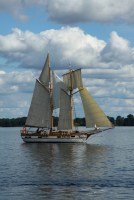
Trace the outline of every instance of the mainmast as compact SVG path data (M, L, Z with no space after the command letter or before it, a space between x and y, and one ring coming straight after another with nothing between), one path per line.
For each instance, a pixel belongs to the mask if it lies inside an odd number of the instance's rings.
M49 75L50 85L50 89L49 87L50 91L50 113L51 127L51 131L53 127L53 106L52 93L52 79L51 75L50 62L50 56L49 59ZM49 54L48 55L49 57Z
M60 121L60 129L67 129L69 130L74 128L73 113L73 100L72 102L73 93L74 89L82 87L81 71L80 69L76 70L71 70L67 73L63 75L63 81L67 88L68 88L69 94L63 94L63 91L62 93L62 97L66 103L66 104L62 102L61 106L60 107L60 120L58 120L63 122L61 123ZM64 122L67 125L65 126L64 127ZM68 108L68 113L66 113L66 112ZM65 109L65 113L64 111Z
M72 80L73 82L72 77L72 70L70 70L69 74L70 72L70 89L69 87L70 93L70 116L71 124L71 128L72 130L74 126L73 115L73 106L72 97L73 87Z

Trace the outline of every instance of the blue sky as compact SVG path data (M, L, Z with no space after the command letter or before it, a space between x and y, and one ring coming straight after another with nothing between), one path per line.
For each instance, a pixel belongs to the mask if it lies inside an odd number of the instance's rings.
M134 87L134 41L133 37L134 33L134 0L128 0L124 1L120 0L114 2L111 0L67 0L69 1L61 0L9 0L1 0L0 3L0 87L0 118L8 118L26 116L27 114L34 86L35 79L38 75L44 63L45 58L48 51L50 52L52 68L56 70L57 74L61 77L63 70L67 70L70 62L72 67L76 68L82 67L83 79L86 86L107 115L116 117L117 115L126 116L131 113L134 114L134 95L133 91ZM79 116L83 115L79 108L79 99L75 97L76 111Z

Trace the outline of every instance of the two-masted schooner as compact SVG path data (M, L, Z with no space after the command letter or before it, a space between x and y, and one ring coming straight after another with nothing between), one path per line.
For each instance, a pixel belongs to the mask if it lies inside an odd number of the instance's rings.
M63 75L63 81L56 75L54 71L51 70L50 65L50 57L48 53L42 72L39 77L36 81L32 99L27 119L25 125L21 131L21 136L24 142L43 142L47 143L52 142L71 143L82 142L86 142L90 136L109 129L113 127L111 123L104 113L90 94L87 89L83 86L81 74L81 69L71 70L67 73ZM89 128L94 128L92 129L84 129L83 131L79 131L74 128L73 107L72 98L76 91L80 93L81 98L85 115L86 127ZM53 111L59 107L59 118L57 127L53 127Z

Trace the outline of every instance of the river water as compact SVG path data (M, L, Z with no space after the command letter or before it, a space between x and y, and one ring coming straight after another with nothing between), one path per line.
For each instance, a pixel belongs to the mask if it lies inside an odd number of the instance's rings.
M113 200L117 199L126 200L134 200L134 127L116 127L116 128L89 138L88 144L25 144L21 139L19 133L20 128L0 128L0 200L37 200L48 199L65 200L69 199L76 200Z

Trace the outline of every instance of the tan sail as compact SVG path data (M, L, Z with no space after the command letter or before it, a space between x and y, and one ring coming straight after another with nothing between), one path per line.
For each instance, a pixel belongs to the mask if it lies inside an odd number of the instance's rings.
M25 125L31 127L46 127L50 128L51 127L50 112L50 97L49 92L37 79L36 81L35 87L34 91L30 107L27 119Z
M112 126L110 122L106 116L95 101L88 92L83 86L81 75L81 69L75 70L71 70L67 73L63 75L63 82L54 72L53 74L50 68L50 64L49 53L48 55L45 64L41 73L38 80L36 80L35 87L27 119L25 125L28 127L36 127L36 130L32 129L31 130L24 127L21 132L21 136L24 142L47 142L45 143L52 142L66 142L70 143L79 142L84 142L92 135L97 134L103 131L110 129L111 128L96 128L99 127L110 127ZM72 97L78 92L80 92L86 119L86 127L97 127L90 130L82 130L84 131L74 130L73 118ZM59 120L57 130L53 126L53 109L60 108L59 116ZM78 88L78 91L74 90Z
M47 54L47 57L42 71L39 78L40 82L46 86L48 88L49 87L50 75L50 61L49 54Z
M72 127L71 115L70 102L70 97L65 91L61 90L60 97L60 113L59 117L58 130L70 130Z
M83 85L81 75L81 69L78 69L74 71L70 71L69 73L63 75L63 81L68 88L72 90L78 88L83 87Z
M86 122L86 127L94 127L96 125L98 127L112 127L112 124L111 123L106 116L99 106L93 98L89 93L87 89L85 88L84 88L80 90L80 93L82 101L85 114Z

